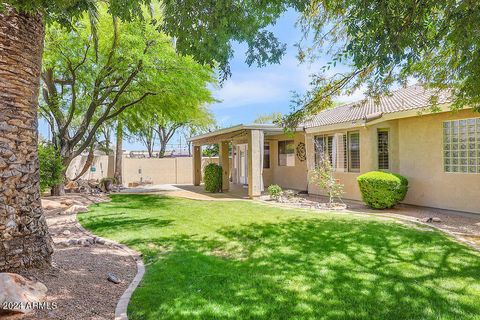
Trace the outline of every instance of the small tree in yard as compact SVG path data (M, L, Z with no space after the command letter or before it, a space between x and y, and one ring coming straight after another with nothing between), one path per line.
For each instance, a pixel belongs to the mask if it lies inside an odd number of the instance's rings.
M319 163L312 171L309 178L310 182L314 183L320 188L326 191L326 192L329 197L329 206L331 207L335 198L340 199L344 192L342 183L341 185L334 176L334 169L328 157L323 153L319 158Z
M38 148L40 179L40 189L42 193L47 189L52 187L63 181L63 173L65 169L63 163L63 159L59 153L52 144L48 143L41 142Z

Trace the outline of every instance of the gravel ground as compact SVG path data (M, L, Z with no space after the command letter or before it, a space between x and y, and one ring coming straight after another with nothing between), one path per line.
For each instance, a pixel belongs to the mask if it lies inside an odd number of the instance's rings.
M82 245L74 245L66 246L61 243L70 239L79 239L87 237L77 226L74 214L58 214L59 210L45 210L46 217L55 245L55 252L53 258L53 266L47 269L25 272L21 275L36 279L48 287L47 302L55 302L58 307L54 310L38 310L33 314L25 316L21 319L60 319L64 320L75 319L114 319L114 313L117 302L136 274L136 265L134 260L123 250L114 246L95 244L86 246ZM105 199L76 195L69 195L65 197L49 198L49 200L60 201L68 199L87 205L93 202L105 201ZM107 275L110 271L122 281L118 284L107 281Z

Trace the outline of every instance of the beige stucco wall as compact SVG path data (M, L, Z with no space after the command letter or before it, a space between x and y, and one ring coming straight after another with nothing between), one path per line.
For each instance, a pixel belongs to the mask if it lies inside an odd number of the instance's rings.
M457 113L446 112L387 121L368 126L360 126L347 130L318 132L306 134L308 168L314 167L313 137L318 134L326 134L338 132L360 131L360 148L361 168L360 173L336 172L335 175L344 186L345 194L344 198L348 199L361 200L361 196L356 179L359 174L378 169L377 142L377 129L388 129L390 141L390 165L391 171L400 173L409 179L410 189L404 202L410 204L480 213L480 174L445 173L443 169L443 121L464 118L479 117L480 115L469 110L465 110ZM309 192L313 194L323 194L314 185L309 184Z
M287 135L265 136L265 141L270 143L270 169L264 169L264 175L263 173L265 187L271 184L277 184L284 188L289 188L299 190L307 190L307 161L301 161L295 154L295 166L278 166L278 141L287 140L291 140L292 136ZM293 135L294 144L296 149L299 143L305 143L305 136L303 132L298 132Z
M400 163L399 172L409 178L410 188L406 198L405 203L480 213L480 174L452 173L444 173L443 162L443 121L466 118L480 117L480 114L467 110L456 113L448 112L439 114L408 118L399 120L399 133Z
M193 177L192 173L193 167L193 162L192 157L160 158L131 158L123 157L123 169L122 173L123 177L123 184L127 187L129 183L136 182L136 183L145 182L155 184L193 184ZM218 157L213 157L211 158L202 158L202 173L204 167L209 163L218 163Z
M81 179L92 180L99 180L106 177L113 177L114 169L114 155L99 155L94 157L93 165L91 166L95 168L95 172L92 172L90 168L86 173L82 175ZM69 179L75 178L82 169L87 159L87 155L82 155L73 159L68 168L66 174Z

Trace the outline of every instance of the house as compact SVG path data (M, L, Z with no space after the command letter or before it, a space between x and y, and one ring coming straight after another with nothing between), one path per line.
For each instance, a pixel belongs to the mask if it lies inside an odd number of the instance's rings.
M202 144L220 143L220 163L228 163L231 157L232 166L224 166L224 188L229 189L229 183L248 185L249 197L259 196L268 184L278 184L284 188L304 190L311 194L323 194L308 179L308 173L315 165L320 153L326 153L335 169L335 177L344 185L345 199L362 200L356 179L360 174L374 170L384 170L399 173L409 178L410 188L404 203L432 207L480 213L480 114L468 108L453 113L449 108L450 101L448 93L444 92L438 96L438 111L432 113L430 101L433 92L417 85L397 90L377 101L369 99L322 111L295 130L292 135L287 135L279 128L273 125L240 125L193 137L194 153L194 183L200 184L201 175L199 164ZM229 145L233 151L229 153Z

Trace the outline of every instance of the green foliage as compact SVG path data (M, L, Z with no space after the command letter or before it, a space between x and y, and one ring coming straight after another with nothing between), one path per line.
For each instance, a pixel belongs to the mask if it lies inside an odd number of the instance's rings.
M349 1L339 0L328 1L314 0L300 22L307 41L299 46L301 60L325 59L325 55L330 56L329 60L312 80L312 91L304 97L297 97L295 105L298 109L289 119L293 123L298 123L303 118L333 104L333 98L351 93L358 88L366 88L368 96L376 97L387 92L394 84L403 85L413 78L431 88L438 89L451 89L453 94L452 110L470 106L480 110L480 67L478 63L478 50L472 48L478 47L478 18L480 14L480 1L472 1L424 0L373 1L353 0ZM430 103L432 110L436 110L439 92L433 92ZM338 72L331 70L338 64L351 66L350 70Z
M367 205L375 209L381 209L390 208L405 198L408 188L408 180L404 177L398 174L378 171L373 171L360 175L357 179L363 200Z
M40 189L42 193L47 189L59 184L63 182L65 168L63 164L63 159L51 143L40 142L38 146L38 150L40 178Z
M78 216L81 224L99 236L121 242L140 252L146 265L146 272L140 286L136 289L128 306L128 315L131 320L242 319L268 320L277 319L299 319L360 320L383 319L408 320L414 319L431 320L477 319L480 312L480 256L478 252L446 236L442 233L368 215L323 213L261 205L251 201L201 201L153 195L131 195L120 194L112 196L112 201L91 206L89 212Z
M202 151L202 155L206 157L214 157L219 156L219 144L211 144L213 145L208 145L204 147Z
M204 121L204 118L212 118L205 106L214 101L209 88L216 83L214 72L211 67L197 63L191 56L184 56L177 53L170 38L158 30L158 21L162 18L158 14L147 20L139 20L124 22L112 18L104 4L99 9L96 27L98 53L94 49L90 18L86 15L75 23L75 29L67 31L56 22L48 27L46 35L42 78L45 88L40 104L41 115L49 122L61 148L64 157L71 158L79 154L88 146L100 127L122 115L127 126L133 131L152 121L156 127L165 122L183 123Z
M343 190L343 186L334 176L334 169L330 162L328 157L324 156L321 156L318 164L310 173L309 179L312 183L316 184L319 188L325 191L329 197L329 205L333 205L332 204L335 198L340 199L344 192Z
M277 200L281 197L283 192L282 188L279 185L275 184L271 184L267 189L268 193L272 199Z
M210 163L205 167L204 171L204 175L203 177L205 189L208 192L217 193L215 192L220 192L222 189L222 167L219 165L214 163Z
M271 112L273 113L261 115L257 117L254 121L255 124L272 124L281 121L282 117L283 116L281 112Z

